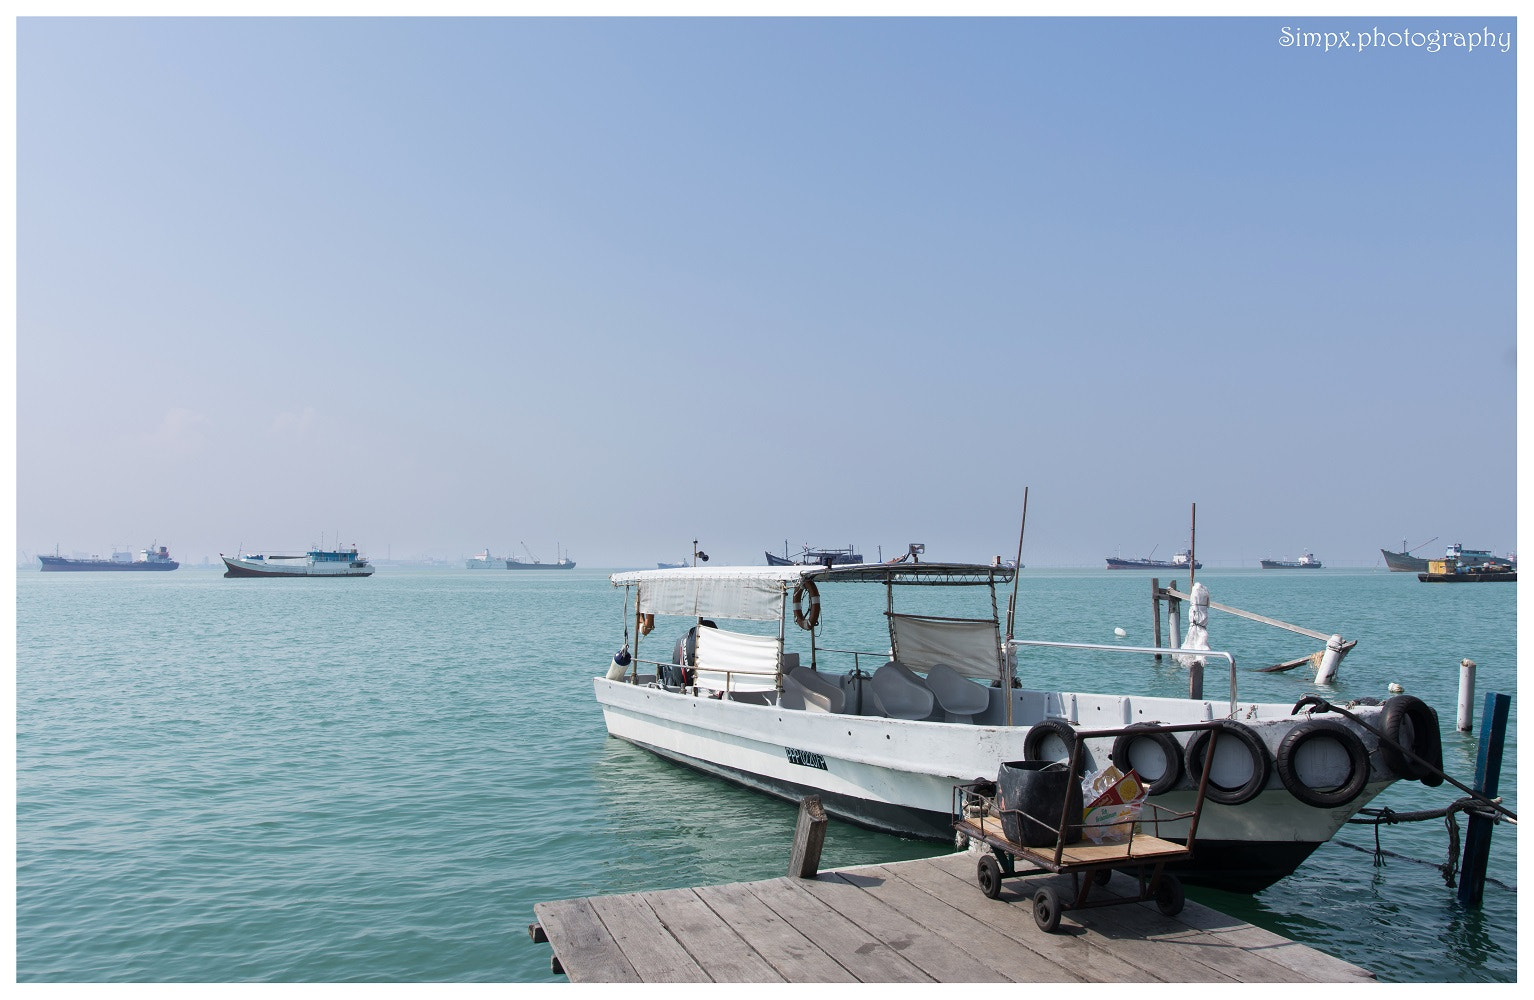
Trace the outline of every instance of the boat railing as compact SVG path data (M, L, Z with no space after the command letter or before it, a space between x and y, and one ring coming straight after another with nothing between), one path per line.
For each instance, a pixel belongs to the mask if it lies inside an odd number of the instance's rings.
M1230 708L1232 717L1238 712L1237 677L1235 657L1228 652L1202 649L1196 650L1081 643L1072 643L1037 640L1010 639L1005 642L1012 647L1023 646L1141 654L1195 656L1202 658L1210 657L1223 659L1228 663Z
M736 691L731 685L735 676L762 678L767 675L750 671L735 671L696 665L685 666L668 661L664 662L633 657L627 676L627 682L637 684L639 679L639 664L645 664L656 668L656 680L660 679L662 670L667 668L686 669L694 672L694 677L699 672L707 673L716 676L723 675L725 683L723 690L725 694L749 693ZM756 689L751 689L751 693L755 693Z

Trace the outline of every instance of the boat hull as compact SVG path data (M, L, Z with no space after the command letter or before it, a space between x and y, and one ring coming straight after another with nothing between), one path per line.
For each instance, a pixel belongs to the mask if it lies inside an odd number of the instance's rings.
M563 570L575 568L575 562L568 560L563 560L553 563L527 563L509 559L506 562L506 568L512 570Z
M1451 573L1435 573L1425 572L1417 574L1420 582L1437 583L1490 582L1517 582L1517 570L1501 571L1469 569Z
M1428 559L1411 556L1404 552L1397 552L1381 549L1381 553L1385 560L1388 568L1392 572L1425 572L1428 568Z
M917 722L875 717L824 714L691 696L597 677L594 682L609 734L677 763L789 801L814 793L833 816L873 829L926 839L952 840L950 813L954 785L995 777L1001 762L1023 759L1028 728ZM1354 813L1395 779L1387 772L1372 772L1361 794L1345 806L1325 810L1299 802L1274 778L1256 797L1238 807L1205 802L1193 860L1179 867L1189 882L1240 892L1257 892L1289 874ZM1195 795L1189 787L1157 795L1155 802L1169 810L1188 811ZM1274 720L1262 729L1271 751L1299 718L1289 722ZM1188 832L1186 822L1164 825L1160 835L1176 840ZM1143 709L1167 719L1165 699L1146 699ZM1092 768L1107 762L1107 747L1089 744ZM1060 696L1083 706L1087 696ZM1124 698L1110 700L1129 714Z
M1318 562L1308 562L1306 563L1264 559L1260 561L1262 569L1318 569L1322 568L1322 564Z

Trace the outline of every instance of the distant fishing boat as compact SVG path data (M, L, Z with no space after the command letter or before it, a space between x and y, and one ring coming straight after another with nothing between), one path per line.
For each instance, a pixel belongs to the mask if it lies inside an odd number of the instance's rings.
M140 551L136 559L131 551L114 551L110 558L93 557L81 559L63 557L57 554L38 556L43 572L74 571L171 571L179 568L179 563L170 557L166 546L151 547Z
M1119 556L1107 557L1107 568L1111 570L1140 570L1151 569L1182 570L1188 568L1191 558L1191 551L1185 549L1174 556L1172 560L1156 560L1151 558L1125 559ZM1193 561L1191 566L1196 570L1204 568L1201 562Z
M1322 564L1311 552L1306 551L1296 560L1283 560L1261 559L1260 564L1263 569L1317 569L1322 568Z
M1427 570L1428 559L1424 557L1417 557L1410 554L1414 549L1422 547L1436 540L1437 536L1424 543L1408 548L1406 538L1402 539L1402 551L1393 551L1384 549L1380 550L1390 572L1422 572Z
M359 555L357 547L344 550L313 549L303 554L239 554L235 557L220 555L226 566L225 578L314 577L366 577L374 573L374 567Z
M807 545L803 546L800 553L790 557L786 540L784 555L780 556L770 552L765 553L768 566L819 565L851 565L863 563L863 556L855 552L855 547L851 545L844 549L811 548Z

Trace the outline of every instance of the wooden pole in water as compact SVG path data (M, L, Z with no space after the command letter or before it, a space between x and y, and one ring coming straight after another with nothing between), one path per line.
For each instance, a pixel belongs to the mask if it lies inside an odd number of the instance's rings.
M801 799L794 840L793 850L788 874L792 877L811 879L817 876L827 823L826 814L818 796L807 796Z
M1190 593L1193 586L1196 568L1196 502L1193 502L1190 518L1189 577L1189 587Z
M1474 790L1490 798L1497 798L1510 700L1510 696L1489 691L1485 699ZM1483 815L1473 814L1469 818L1461 866L1461 878L1457 896L1463 906L1480 906L1489 858L1493 820Z
M1153 644L1156 648L1161 648L1162 644L1160 600L1162 594L1159 584L1159 578L1152 578L1153 635L1154 639ZM1158 653L1154 658L1159 662L1162 656Z

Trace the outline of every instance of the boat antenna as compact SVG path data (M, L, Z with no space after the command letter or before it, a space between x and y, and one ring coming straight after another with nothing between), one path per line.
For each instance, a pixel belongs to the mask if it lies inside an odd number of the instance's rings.
M1017 550L1017 557L1013 569L1014 576L1013 585L1013 591L1008 603L1007 639L1011 640L1014 636L1015 609L1017 600L1020 571L1022 565L1021 554L1026 523L1026 512L1029 488L1025 486L1024 497Z

